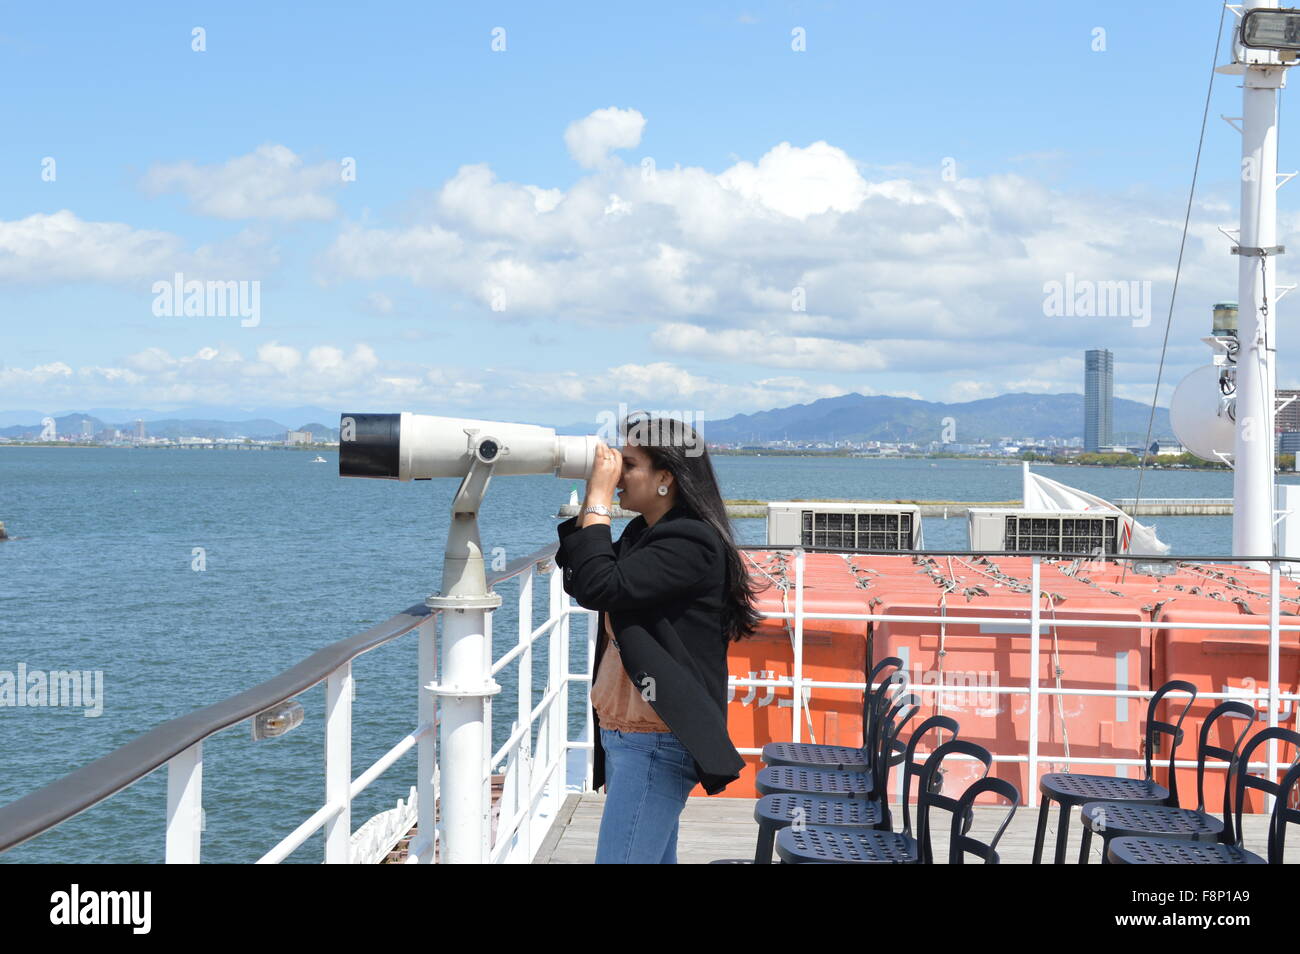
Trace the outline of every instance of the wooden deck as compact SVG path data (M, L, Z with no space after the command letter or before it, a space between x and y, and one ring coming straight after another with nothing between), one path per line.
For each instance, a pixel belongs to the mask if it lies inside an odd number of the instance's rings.
M679 863L751 862L758 830L753 818L754 799L692 797L681 816L678 843ZM534 864L586 864L594 861L599 825L605 795L595 793L570 794L555 825L538 852ZM1003 863L1028 864L1031 860L1038 811L1021 805L998 846ZM1246 848L1262 855L1266 849L1268 816L1255 815L1243 817ZM992 835L1006 811L993 806L976 808L976 821L971 834L986 838ZM932 843L936 861L946 863L948 838L946 812L937 812L943 831L936 831ZM1081 830L1077 809L1072 812L1066 863L1077 864ZM1056 809L1053 805L1044 850L1044 862L1052 861L1056 832ZM1300 863L1300 838L1290 837L1284 857L1287 863ZM1090 863L1101 863L1100 838L1093 837Z

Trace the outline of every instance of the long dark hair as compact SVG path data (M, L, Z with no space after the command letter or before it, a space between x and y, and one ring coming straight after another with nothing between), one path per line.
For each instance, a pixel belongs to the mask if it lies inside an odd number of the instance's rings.
M684 421L671 417L655 417L646 412L634 412L622 421L620 437L645 451L656 469L669 471L675 479L677 491L676 501L715 529L723 542L726 561L726 593L722 617L724 643L752 636L762 617L754 607L758 592L735 543L732 529L716 476L702 436Z

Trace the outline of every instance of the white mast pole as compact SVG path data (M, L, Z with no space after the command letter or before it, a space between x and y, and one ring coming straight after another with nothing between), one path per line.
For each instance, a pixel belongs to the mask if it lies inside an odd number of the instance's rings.
M1284 70L1275 51L1239 47L1244 62L1243 85L1241 200L1239 246L1239 347L1236 372L1236 430L1234 446L1234 495L1233 554L1238 556L1273 554L1275 375L1273 357L1277 285L1276 278L1277 92L1284 84ZM1276 9L1276 0L1246 0L1242 13L1255 9Z

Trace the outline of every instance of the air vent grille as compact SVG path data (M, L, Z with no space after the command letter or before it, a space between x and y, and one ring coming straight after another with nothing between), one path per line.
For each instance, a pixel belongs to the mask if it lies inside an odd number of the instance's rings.
M913 515L909 513L871 513L802 511L801 545L805 547L820 547L838 550L911 550L913 538Z

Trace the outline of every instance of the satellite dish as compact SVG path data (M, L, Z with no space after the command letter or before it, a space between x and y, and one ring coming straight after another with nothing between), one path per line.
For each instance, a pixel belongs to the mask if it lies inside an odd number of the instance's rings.
M1235 397L1225 397L1220 389L1219 380L1221 368L1215 365L1207 365L1194 370L1177 387L1170 403L1170 422L1175 434L1182 445L1197 456L1210 461L1220 460L1219 454L1233 455L1235 443L1235 422L1231 416L1235 406Z

